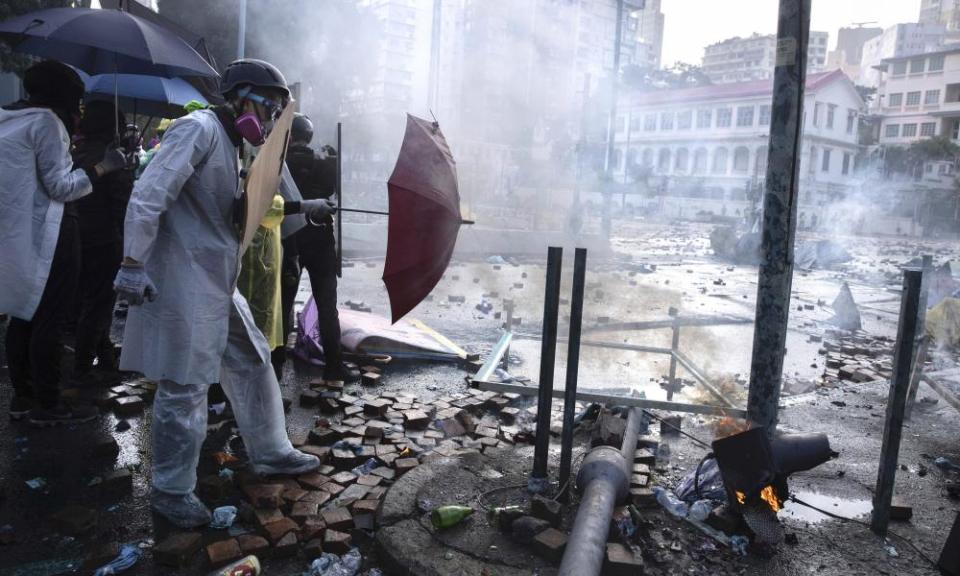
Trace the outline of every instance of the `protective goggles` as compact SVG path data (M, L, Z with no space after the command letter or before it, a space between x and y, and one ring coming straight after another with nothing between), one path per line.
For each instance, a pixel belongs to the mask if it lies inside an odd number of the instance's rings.
M259 104L265 108L272 119L275 120L280 116L284 107L284 102L277 102L254 93L249 88L240 93L240 97L247 99Z

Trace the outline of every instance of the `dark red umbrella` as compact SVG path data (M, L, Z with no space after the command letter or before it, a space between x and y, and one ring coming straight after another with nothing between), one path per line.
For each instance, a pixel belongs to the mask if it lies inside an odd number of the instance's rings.
M438 123L408 115L405 135L394 170L388 181L389 209L388 244L383 279L389 295L393 322L397 321L421 302L437 284L447 267L453 252L461 223L471 223L462 219L455 162Z

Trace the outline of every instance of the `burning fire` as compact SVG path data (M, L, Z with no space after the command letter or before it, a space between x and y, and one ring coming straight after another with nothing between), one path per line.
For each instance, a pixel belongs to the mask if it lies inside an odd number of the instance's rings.
M773 487L768 485L760 493L760 498L769 505L771 509L775 512L779 511L781 507L781 504ZM735 495L737 499L738 503L742 505L746 503L746 495L740 491L735 491Z
M746 431L750 428L749 422L732 418L733 417L725 416L714 422L713 429L715 439L719 439Z

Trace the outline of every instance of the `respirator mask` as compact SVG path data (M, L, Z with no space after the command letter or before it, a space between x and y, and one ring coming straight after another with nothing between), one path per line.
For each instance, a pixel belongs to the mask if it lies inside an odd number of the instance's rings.
M253 146L261 146L264 142L267 135L272 130L274 122L282 111L282 105L252 92L249 87L239 93L239 97L259 104L266 109L269 117L266 121L262 122L255 112L244 112L235 118L234 125L238 133Z

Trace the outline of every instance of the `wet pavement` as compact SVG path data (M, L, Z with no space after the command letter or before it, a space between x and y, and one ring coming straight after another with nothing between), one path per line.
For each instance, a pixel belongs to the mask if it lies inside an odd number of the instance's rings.
M203 574L207 570L199 560L182 572L153 565L148 548L172 530L149 512L150 407L141 415L128 418L129 430L116 432L117 417L109 412L96 424L41 431L0 417L0 576L71 573L95 547L110 542L144 544L147 555L128 574ZM793 282L797 306L791 310L785 373L787 390L798 393L783 411L782 425L802 431L826 430L841 457L810 472L794 476L790 486L840 514L860 515L871 496L882 429L885 386L842 383L831 388L817 388L826 360L808 336L828 330L829 305L846 280L863 311L864 331L873 336L894 337L899 306L897 265L927 250L939 260L958 257L954 244L859 238L846 243L856 259L841 270L798 272ZM613 258L589 258L584 326L598 329L591 337L628 344L669 346L670 329L646 332L603 329L617 321L664 320L671 306L682 314L752 318L756 294L756 266L733 266L712 256L709 246L709 227L700 225L646 226L631 224L621 226ZM518 335L511 350L510 374L535 379L539 371L539 337L544 271L542 257L524 256L509 264L482 260L454 262L430 299L411 313L467 350L485 355L494 345L505 316L503 299L514 301ZM736 559L718 552L714 562L706 542L685 532L690 529L655 511L651 521L673 526L686 545L697 546L696 561L685 551L683 563L650 567L649 574L673 574L682 564L685 573L817 574L931 574L908 546L891 539L901 558L890 557L878 540L860 525L822 520L789 507L780 517L800 541L772 559ZM946 496L946 488L959 480L932 466L932 457L945 456L960 462L956 411L941 402L923 404L905 432L897 492L908 497L915 510L912 522L894 527L935 558L959 504ZM748 377L753 325L683 328L680 348L716 381L731 382L731 395L742 405L746 394L735 382ZM668 370L668 357L585 347L581 355L580 388L636 390L652 398L666 397L659 383ZM379 390L415 393L424 401L465 390L466 370L453 364L394 361L384 372ZM389 315L388 299L379 279L382 261L356 258L345 268L340 300L363 301L376 314ZM51 517L70 504L95 510L98 526L82 536L68 536ZM687 440L677 440L672 461L663 469L663 482L673 481L700 459L700 450ZM315 368L290 361L282 386L285 397L295 399L319 373ZM314 427L316 411L300 408L295 402L287 421L291 434L303 433ZM302 574L309 563L302 558L269 561L267 574ZM683 428L710 439L712 419L687 417ZM103 487L103 478L113 470L130 469L130 486ZM209 436L206 449L219 449L231 438L227 427ZM0 406L7 407L11 393L5 367L0 372ZM562 298L569 298L572 259L564 263ZM562 381L566 345L559 345L557 357L557 385ZM685 387L681 400L705 400L695 386ZM120 450L115 457L101 443L114 437ZM494 306L488 314L475 308L484 298ZM33 489L26 482L41 478L44 485ZM12 543L2 544L8 539L4 526L12 526ZM305 275L300 300L309 294ZM567 330L562 306L560 335ZM464 296L463 304L451 302L450 297ZM367 564L376 565L376 555L370 553ZM934 394L921 387L921 398Z

